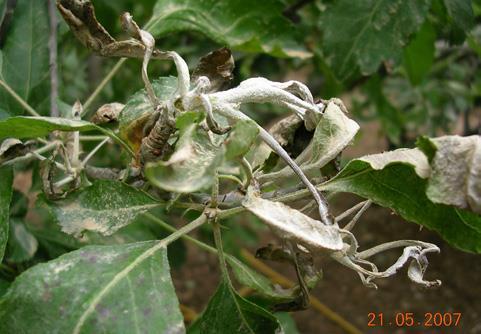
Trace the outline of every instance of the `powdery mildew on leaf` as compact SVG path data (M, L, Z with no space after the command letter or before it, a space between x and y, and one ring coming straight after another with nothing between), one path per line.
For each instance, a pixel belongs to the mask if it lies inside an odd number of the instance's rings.
M88 246L60 257L47 263L43 263L31 268L18 277L0 302L0 319L6 332L33 332L41 334L64 333L97 333L101 332L118 333L185 333L183 320L170 276L166 248L157 242L140 242L131 244L108 246ZM48 307L39 307L39 305L48 305Z
M110 235L133 221L137 215L160 205L148 195L119 181L104 180L102 181L96 181L89 187L80 193L68 196L65 200L61 200L50 203L50 207L62 229L65 233L77 235L86 230L98 232L104 235Z
M243 204L246 209L261 219L271 227L280 238L294 241L312 250L325 250L334 251L343 249L343 242L337 225L327 226L320 222L305 215L299 211L295 210L280 202L275 202L263 199L252 195L247 197Z
M370 0L360 1L343 0L333 3L325 12L324 18L321 22L324 34L323 48L328 62L336 75L341 79L346 79L359 68L362 74L370 74L376 71L382 61L398 61L401 56L402 47L407 43L411 34L417 31L425 19L429 9L430 0Z
M408 149L403 148L392 151L390 151L378 154L367 155L358 159L369 163L371 167L375 170L382 170L388 165L392 163L403 163L408 164L413 166L418 176L422 178L427 178L430 174L430 168L426 157L418 148L412 149Z
M224 151L223 147L218 147L212 144L207 133L196 124L192 124L183 131L176 146L176 150L168 161L161 161L147 164L145 170L146 176L151 183L165 190L180 193L188 193L203 189L213 184L216 168L223 162Z
M301 37L295 30L290 22L282 15L283 5L275 0L266 0L261 2L253 0L232 0L228 1L204 0L200 1L196 0L165 0L156 2L151 20L145 26L156 38L172 32L189 30L199 32L219 43L243 51L268 53L275 56L305 58L311 56L301 45L298 41Z
M339 174L327 182L319 186L319 189L325 191L350 192L369 199L382 206L390 208L407 220L424 226L437 232L452 245L465 251L476 252L481 252L481 236L479 226L481 226L481 216L474 213L457 209L451 206L433 203L426 194L427 185L429 181L430 169L428 158L418 149L400 149L391 152L369 155L350 161Z
M350 144L359 129L359 125L353 120L347 117L337 104L331 102L327 106L322 117L318 123L311 141L304 151L300 154L296 160L304 172L308 172L323 167L332 160ZM279 177L286 177L293 174L292 169L286 167L280 171L259 177L262 180L267 180Z
M428 184L427 191L427 195L433 202L446 204L473 211L481 215L481 137L476 135L467 137L453 136L446 136L429 139L436 149L435 154L431 162L431 173Z

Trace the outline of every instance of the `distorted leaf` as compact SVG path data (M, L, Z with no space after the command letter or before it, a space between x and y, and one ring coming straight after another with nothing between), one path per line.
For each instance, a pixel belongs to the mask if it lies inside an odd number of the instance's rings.
M309 57L310 53L306 51L298 41L303 38L282 13L284 7L282 3L274 0L269 0L260 2L253 0L233 0L226 2L220 2L213 0L204 1L180 0L163 0L156 2L151 20L147 23L146 28L156 37L164 36L170 33L181 31L196 31L221 44L226 45L234 49L249 52L261 52L281 57L295 57L304 58Z
M14 158L20 156L27 154L30 150L32 146L32 143L24 143L17 139L13 138L6 138L2 143L0 147L0 163L5 162Z
M84 46L90 48L94 51L99 52L106 46L115 42L115 41L105 29L97 20L94 7L90 1L66 0L60 0L56 2L60 13L70 27L75 36L81 41Z
M5 81L20 97L34 107L43 100L49 91L49 85L48 81L49 71L48 45L49 27L47 8L47 3L40 1L18 0L16 6L14 15L2 51L3 57L1 75L1 80ZM2 88L0 90L1 109L11 116L23 114L24 110L22 106Z
M248 195L243 203L245 208L263 221L282 239L293 241L315 252L321 250L335 251L343 249L343 242L337 226L328 226L319 221L309 217L298 211L280 202L275 202L264 199L252 194Z
M276 318L269 312L257 305L248 301L237 294L227 281L222 280L215 293L211 298L206 309L200 317L189 329L189 333L205 333L214 334L237 333L258 333L273 334L278 332L280 325Z
M199 77L204 76L209 78L210 82L210 87L209 92L213 92L225 89L227 85L233 80L234 60L231 51L227 48L222 48L213 51L204 56L200 59L199 63L193 71L191 81L195 82Z
M90 186L83 190L75 192L65 198L65 199L47 203L65 233L78 235L85 230L97 232L104 235L110 235L133 221L137 215L160 205L161 204L145 193L126 184L119 181L105 180L97 180Z
M144 88L131 96L120 113L119 118L119 128L120 136L136 151L140 148L141 141L144 136L144 127L155 112ZM177 86L177 77L162 77L157 80L154 80L152 84L155 94L159 101L167 100L175 91Z
M481 137L476 135L467 137L453 136L447 136L429 139L424 137L421 141L428 141L430 144L421 144L421 147L432 146L435 152L426 152L430 158L431 171L426 192L429 199L436 203L451 205L481 214Z
M336 75L343 80L349 77L358 69L365 75L374 73L383 61L399 61L402 51L411 34L417 31L423 22L429 10L430 0L377 0L359 1L341 0L330 5L324 13L321 23L324 31L323 49L327 60Z
M10 205L12 196L13 172L10 167L0 167L0 261L2 260L7 243L9 231L9 219Z
M207 188L213 184L217 167L220 166L224 158L224 148L216 146L212 143L207 132L194 123L186 127L180 135L174 152L168 161L160 161L153 163L148 163L145 168L145 174L148 180L154 185L167 191L182 193L188 193Z
M433 203L426 195L429 174L430 170L428 160L419 149L400 149L390 152L371 155L350 161L346 166L337 176L317 188L322 191L349 192L367 198L380 205L391 209L407 220L424 226L437 232L450 244L465 251L481 253L481 217L473 213L457 209L451 206Z
M38 242L36 238L29 232L22 221L17 219L10 219L10 236L8 244L7 260L11 262L18 263L23 262L29 260L33 257L36 252L38 248Z
M302 153L298 156L296 160L304 172L310 172L315 170L319 170L332 160L346 148L353 139L359 129L359 125L345 115L337 105L333 103L329 103L323 115L316 128L311 141ZM278 177L286 177L294 174L291 168L286 167L280 171L262 176L260 180L267 180L274 179Z
M166 247L157 241L151 241L124 245L102 246L88 246L81 249L64 255L50 262L39 264L22 273L14 282L0 301L0 318L3 330L10 333L19 332L52 333L96 333L100 332L119 333L181 333L185 331L182 317L171 279Z
M102 105L95 113L91 119L91 122L95 124L100 124L109 123L117 121L120 113L124 106L123 104L114 102L115 103L110 103Z

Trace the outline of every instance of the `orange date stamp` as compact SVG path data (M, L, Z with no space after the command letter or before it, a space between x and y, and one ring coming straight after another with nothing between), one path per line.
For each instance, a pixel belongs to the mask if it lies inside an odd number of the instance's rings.
M460 326L462 316L462 312L426 312L423 314L416 314L412 312L398 312L390 316L382 312L377 313L373 312L369 312L367 317L368 319L367 326L372 328L375 327L456 327Z

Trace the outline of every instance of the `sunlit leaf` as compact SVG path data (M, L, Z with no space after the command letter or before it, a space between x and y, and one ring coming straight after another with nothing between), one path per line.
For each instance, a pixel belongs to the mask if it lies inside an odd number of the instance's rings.
M166 248L158 240L124 245L104 246L88 246L60 257L47 263L39 264L21 274L14 282L0 301L0 320L2 324L2 330L8 333L22 332L49 333L97 333L101 332L118 333L184 333L183 320L170 275Z
M210 0L206 1L180 0L158 0L154 8L152 17L146 28L156 37L164 36L174 32L185 31L196 31L221 44L226 45L234 49L249 52L261 52L282 57L298 57L302 58L309 57L310 53L305 50L299 42L302 38L293 26L282 14L283 8L282 3L274 0L259 1L251 0L242 0L220 1Z
M105 180L97 180L90 186L83 190L74 193L61 200L49 202L48 205L65 233L78 235L85 230L98 232L104 235L110 235L134 220L136 216L153 208L157 207L161 204L145 193L119 181Z

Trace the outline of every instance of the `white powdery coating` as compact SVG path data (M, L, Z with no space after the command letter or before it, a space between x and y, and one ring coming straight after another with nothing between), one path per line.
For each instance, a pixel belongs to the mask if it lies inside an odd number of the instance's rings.
M251 197L243 204L248 210L268 224L280 237L289 240L294 240L304 246L312 250L322 250L337 251L343 249L343 242L337 225L329 226L325 225L321 222L313 219L294 209L280 202L274 202L256 197Z

